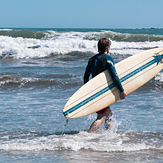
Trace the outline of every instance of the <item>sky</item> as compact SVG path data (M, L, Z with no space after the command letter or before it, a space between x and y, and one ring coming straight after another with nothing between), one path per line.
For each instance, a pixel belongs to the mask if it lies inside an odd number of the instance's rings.
M151 28L149 27L163 28L163 0L0 0L0 28Z

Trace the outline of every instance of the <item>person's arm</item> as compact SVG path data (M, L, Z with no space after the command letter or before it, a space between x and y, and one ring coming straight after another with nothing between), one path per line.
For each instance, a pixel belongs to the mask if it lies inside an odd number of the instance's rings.
M91 73L89 63L88 64L85 71L84 76L84 84L88 82L89 81L89 77Z
M120 98L123 99L125 98L126 94L123 88L119 78L116 71L114 64L114 60L113 59L109 59L108 61L107 59L107 66L109 71L114 83L118 88L120 91Z

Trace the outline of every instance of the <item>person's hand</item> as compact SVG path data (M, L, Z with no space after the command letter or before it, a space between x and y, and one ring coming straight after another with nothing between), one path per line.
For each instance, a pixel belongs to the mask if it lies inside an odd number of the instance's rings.
M127 94L123 91L124 92L120 92L120 96L121 100L124 99L125 99L126 95Z

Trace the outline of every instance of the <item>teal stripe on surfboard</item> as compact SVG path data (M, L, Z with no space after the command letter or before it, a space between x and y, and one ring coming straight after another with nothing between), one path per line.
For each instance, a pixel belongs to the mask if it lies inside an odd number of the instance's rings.
M88 98L84 100L78 104L74 106L68 110L63 113L64 115L65 116L66 116L79 108L84 105L93 100L99 96L103 94L111 89L115 87L115 84L113 83L111 84L98 92ZM163 53L162 55L156 56L154 56L154 59L147 63L135 70L125 76L120 79L121 82L123 82L128 79L135 75L143 70L147 68L153 64L157 62L157 65L163 58Z

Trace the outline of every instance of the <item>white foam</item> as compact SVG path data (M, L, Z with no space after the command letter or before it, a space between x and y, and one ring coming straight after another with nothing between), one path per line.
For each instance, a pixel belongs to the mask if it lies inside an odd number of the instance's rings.
M13 29L0 29L0 31L13 31Z
M1 142L0 143L0 150L10 150L17 151L15 150L24 151L43 151L48 150L52 151L65 149L63 150L69 150L78 151L84 149L84 150L103 151L107 152L118 151L129 151L127 152L152 149L157 150L163 150L162 146L157 144L153 139L149 140L151 142L143 141L143 139L139 140L139 138L135 137L133 141L128 135L127 137L125 133L117 133L105 131L99 131L95 133L91 133L83 132L83 131L79 133L74 135L54 135L47 137L36 138L32 140L25 139L9 140Z
M82 33L67 32L59 35L50 39L40 39L24 38L20 37L14 38L6 36L0 36L0 56L3 57L9 57L9 56L17 59L24 58L38 58L47 57L51 55L52 54L63 55L67 55L65 54L78 51L81 52L86 52L97 53L97 41L93 40L84 39L84 35L87 35ZM133 55L144 50L144 49L148 49L156 47L163 47L163 43L162 41L152 42L122 42L112 41L112 45L110 50L110 54L117 55ZM55 35L57 34L54 31Z
M155 80L158 81L159 81L163 82L163 73L161 72L159 73L155 76Z
M30 39L24 38L18 37L20 38L15 38L4 36L0 36L0 56L7 55L13 55L11 56L17 59L22 58L31 58L46 57L51 55L52 54L63 54L63 55L74 51L87 52L92 51L90 52L95 52L97 51L96 46L96 41L92 41L75 39L59 40L44 40ZM31 48L29 47L34 47L36 46L40 46L37 48Z

